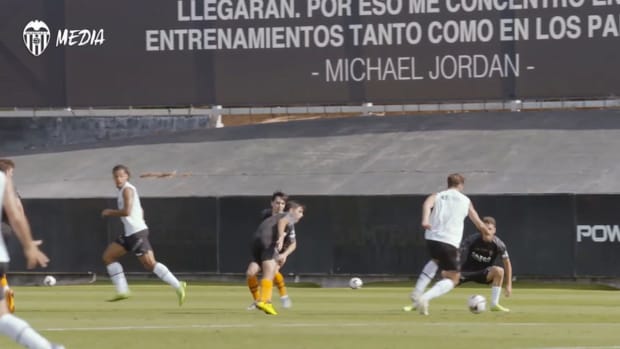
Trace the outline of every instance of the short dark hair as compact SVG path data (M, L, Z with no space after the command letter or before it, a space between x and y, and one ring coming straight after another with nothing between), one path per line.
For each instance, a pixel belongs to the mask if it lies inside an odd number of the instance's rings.
M290 200L292 201L288 201L285 209L286 211L300 207L305 211L306 209L305 205L302 204L296 201Z
M115 173L116 171L123 170L129 176L131 176L130 172L127 166L120 164L113 167L112 173Z
M288 199L288 195L281 191L276 191L272 194L271 199L272 203L277 197L281 197L284 201L287 201Z
M0 171L5 172L9 170L10 169L14 169L15 167L15 165L13 161L9 159L0 159Z
M447 178L447 184L449 188L455 187L459 185L460 184L464 184L465 182L465 177L462 175L458 173L452 173L454 174L450 174Z
M481 220L485 223L491 224L495 226L496 226L496 221L494 217L488 216L486 216Z

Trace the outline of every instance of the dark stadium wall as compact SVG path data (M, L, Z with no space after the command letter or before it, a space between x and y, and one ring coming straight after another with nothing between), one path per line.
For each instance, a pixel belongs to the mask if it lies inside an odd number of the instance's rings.
M208 115L201 115L135 116L127 115L128 111L119 111L117 115L103 116L26 117L0 117L0 148L5 152L14 152L40 150L44 150L50 147L94 144L101 145L102 143L148 136L167 134L182 131L212 128L212 118Z
M471 196L479 214L494 216L498 223L498 234L507 244L516 276L560 278L581 277L620 277L620 254L616 253L620 238L620 230L617 213L620 208L620 198L616 195L564 195L537 195ZM296 227L299 247L285 267L285 273L326 275L373 274L409 276L417 274L428 258L422 230L419 225L423 196L302 196L295 198L307 205L306 215ZM260 211L269 205L269 197L242 197L196 198L144 198L143 204L152 244L158 258L175 271L220 274L243 274L250 257L250 242L260 219ZM105 247L122 230L119 219L104 219L100 217L101 210L114 204L111 199L74 199L70 200L26 199L25 206L36 238L44 239L43 248L53 260L48 269L53 272L104 272L101 255ZM11 270L25 270L21 251L15 238L9 238L9 246L13 257ZM127 270L137 272L143 271L134 258L127 256L122 260ZM467 221L465 235L476 233L473 226Z

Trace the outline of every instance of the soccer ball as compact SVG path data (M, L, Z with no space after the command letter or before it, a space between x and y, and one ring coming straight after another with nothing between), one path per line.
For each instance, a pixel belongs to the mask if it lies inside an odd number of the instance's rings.
M486 298L480 295L472 295L468 300L468 306L470 311L475 314L478 314L485 311L486 309Z
M349 284L350 288L354 289L358 289L362 287L363 285L363 283L361 279L357 277L355 277L350 279Z
M43 280L43 284L46 286L53 286L55 285L57 281L56 278L50 275L46 275Z

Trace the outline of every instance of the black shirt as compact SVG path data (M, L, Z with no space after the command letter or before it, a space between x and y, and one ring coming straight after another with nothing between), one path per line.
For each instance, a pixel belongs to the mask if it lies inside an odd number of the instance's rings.
M508 252L505 244L499 237L494 236L492 240L488 242L483 240L481 234L477 233L467 237L462 241L461 248L461 259L463 262L461 266L461 271L472 271L481 270L494 265L497 258L499 255L503 259L508 258Z
M277 222L282 218L287 216L286 212L278 214L274 216L271 209L265 209L261 212L262 222L257 231L255 237L259 237L265 241L269 240L269 230L268 226L272 226L271 235L272 242L276 242L278 234L277 229ZM293 223L289 223L285 231L285 237L284 237L282 250L280 252L284 250L295 241L295 228ZM273 217L279 217L274 220ZM269 219L269 223L266 223Z

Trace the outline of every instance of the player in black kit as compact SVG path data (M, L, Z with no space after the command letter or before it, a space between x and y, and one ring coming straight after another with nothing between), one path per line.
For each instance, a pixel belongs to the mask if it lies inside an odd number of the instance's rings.
M287 242L287 234L289 238L288 241L294 244L294 225L303 217L304 211L304 205L291 201L287 203L288 211L274 215L264 220L259 226L255 234L252 251L253 260L260 265L263 273L263 277L260 284L260 297L256 303L256 307L268 314L275 315L277 314L271 303L272 288L274 276L278 269L278 265L284 265L288 256L292 251L291 246L286 246Z
M496 231L496 220L492 217L484 217L483 221L488 229L488 233L484 233L474 234L467 237L462 241L460 254L463 261L461 268L460 284L465 282L472 281L479 283L492 285L490 311L496 311L507 312L510 310L498 304L504 279L506 280L505 289L506 297L510 296L512 292L512 267L505 243L501 239L495 235ZM502 257L503 267L494 264L498 257Z
M251 261L249 264L246 272L246 276L248 287L253 298L253 302L246 310L253 310L257 308L255 304L259 297L259 284L257 275L260 271L261 267L256 261ZM261 213L261 222L274 215L284 212L285 207L288 197L284 192L277 191L272 194L271 201L271 207L264 209ZM292 307L292 301L288 295L283 275L279 271L284 263L279 265L274 277L274 283L277 287L280 294L281 301L284 308L288 308ZM296 249L295 234L294 227L290 234L286 235L282 252L288 251L287 256Z

